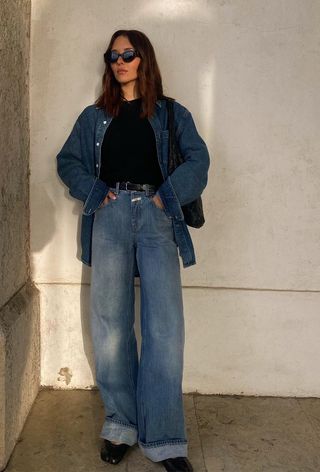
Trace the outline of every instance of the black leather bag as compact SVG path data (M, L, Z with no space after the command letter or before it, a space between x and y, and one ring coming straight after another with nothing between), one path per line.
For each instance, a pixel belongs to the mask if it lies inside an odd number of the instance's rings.
M180 152L178 144L175 137L174 120L173 99L166 98L167 109L168 113L169 146L169 151L168 174L170 175L175 169L177 167L184 162L184 160ZM181 207L184 215L184 219L187 225L196 228L202 227L205 221L201 196L200 195L197 199Z

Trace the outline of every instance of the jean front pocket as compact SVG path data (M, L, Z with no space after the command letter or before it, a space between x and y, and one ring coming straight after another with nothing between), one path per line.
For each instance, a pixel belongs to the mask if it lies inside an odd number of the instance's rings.
M112 204L118 200L118 196L116 199L109 198L108 201L108 203L101 203L101 206L98 207L97 210L101 210L107 207Z
M153 206L162 212L164 212L164 208L162 208L156 205L155 201L153 197L154 197L154 194L148 197L151 202Z
M163 208L162 208L156 205L155 201L153 197L155 196L153 195L152 195L148 197L148 198L151 204L151 206L157 210L157 213L162 214L169 220L173 219L172 218L168 213L164 206Z

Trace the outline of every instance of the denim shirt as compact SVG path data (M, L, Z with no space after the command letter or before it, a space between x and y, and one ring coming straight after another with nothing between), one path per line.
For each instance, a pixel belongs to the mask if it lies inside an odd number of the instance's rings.
M207 184L210 161L209 154L205 143L198 133L191 114L184 106L174 101L174 121L176 136L180 151L185 161L180 165L169 175L167 170L168 164L168 145L167 112L165 100L157 100L154 114L148 119L154 131L156 142L157 156L164 181L157 190L164 206L164 210L168 218L172 219L175 239L184 268L196 264L196 260L192 240L186 224L181 206L196 199L203 191ZM81 233L81 261L91 267L92 230L95 212L103 201L109 190L108 185L99 178L101 163L101 147L105 133L113 118L102 108L90 104L79 115L68 138L57 156L57 172L63 182L68 188L71 196L83 202ZM138 268L135 267L135 276L139 276Z

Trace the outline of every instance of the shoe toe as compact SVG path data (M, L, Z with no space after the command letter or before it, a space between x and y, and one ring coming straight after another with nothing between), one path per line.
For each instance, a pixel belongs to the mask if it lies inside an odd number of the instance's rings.
M112 464L116 464L119 463L125 454L127 450L130 446L124 443L117 445L106 439L104 441L103 447L102 445L100 456L103 461L108 462Z
M174 458L170 458L162 461L163 464L168 472L193 472L193 468L187 457L178 457Z

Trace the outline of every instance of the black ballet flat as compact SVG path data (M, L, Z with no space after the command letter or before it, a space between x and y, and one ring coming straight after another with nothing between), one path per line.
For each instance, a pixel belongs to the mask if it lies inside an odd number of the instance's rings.
M100 456L103 461L108 462L112 464L116 464L120 462L123 457L130 446L130 445L123 443L117 445L106 439L104 439L104 442L102 447Z

